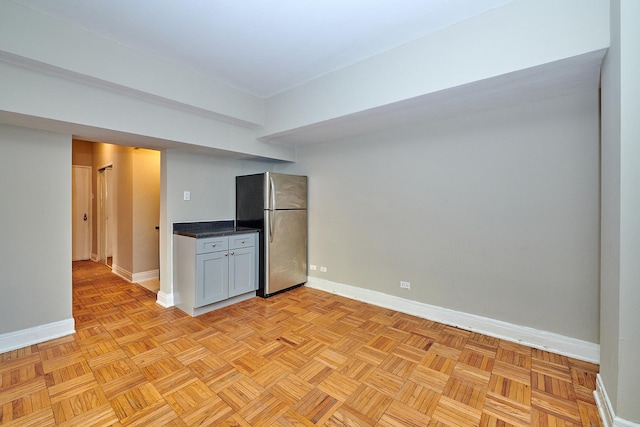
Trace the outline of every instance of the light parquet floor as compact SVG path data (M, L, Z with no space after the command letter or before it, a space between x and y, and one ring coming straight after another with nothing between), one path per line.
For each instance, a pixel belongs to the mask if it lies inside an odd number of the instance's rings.
M592 393L599 366L302 287L266 300L257 298L193 319L175 308L165 309L156 304L154 294L135 284L128 284L97 263L86 261L73 263L73 307L77 334L0 354L0 426L96 425L191 426L199 425L258 426L601 426Z

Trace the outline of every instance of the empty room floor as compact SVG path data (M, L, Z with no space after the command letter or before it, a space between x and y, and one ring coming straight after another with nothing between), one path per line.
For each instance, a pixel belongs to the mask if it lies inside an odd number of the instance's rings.
M597 365L464 330L304 287L267 299L255 298L193 319L175 308L165 309L155 303L155 294L136 284L130 284L111 273L107 267L90 261L73 262L73 310L77 332L70 336L0 354L0 425L40 426L53 425L107 425L182 426L205 425L246 426L481 426L514 425L600 426L600 422L593 397Z

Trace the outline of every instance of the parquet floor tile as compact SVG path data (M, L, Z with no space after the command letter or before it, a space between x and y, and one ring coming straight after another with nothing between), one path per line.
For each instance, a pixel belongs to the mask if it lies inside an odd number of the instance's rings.
M419 365L418 364L408 379L421 385L429 388L441 394L445 387L450 375Z
M349 396L355 392L360 383L340 372L334 371L322 382L318 385L318 389L323 391L340 401L344 402Z
M475 426L479 425L482 413L480 410L459 402L446 396L441 396L434 412L432 419L446 425L466 427L467 426Z
M155 304L155 295L138 285L126 283L99 263L73 262L73 312L76 323L76 334L0 354L0 426L246 426L386 427L391 426L601 426L594 398L597 365L303 287L267 299L255 298L194 318L174 308L167 309Z
M394 400L381 418L377 425L384 427L392 427L405 426L418 427L427 426L430 420L430 417L396 400Z
M369 418L377 421L384 413L393 400L390 396L366 384L361 384L344 404L350 407Z
M401 390L396 394L395 399L400 402L430 417L434 412L441 395L438 393L426 387L424 387L411 381L407 381Z

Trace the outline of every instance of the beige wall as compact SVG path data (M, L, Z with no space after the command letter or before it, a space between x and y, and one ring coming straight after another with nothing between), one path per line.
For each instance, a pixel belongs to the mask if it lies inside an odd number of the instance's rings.
M114 209L113 224L115 229L114 262L115 269L121 269L125 276L146 272L158 269L158 232L154 229L159 223L160 201L160 152L156 151L126 147L103 143L93 143L93 190L95 195L93 203L94 213L98 211L97 202L98 198L97 175L99 169L109 165L113 165L113 191ZM93 231L93 252L97 253L97 214Z
M71 271L71 137L63 135L22 128L0 125L0 197L1 201L0 214L0 334L41 326L70 319L72 324Z
M133 259L134 255L133 250L133 160L131 154L132 148L126 147L116 146L113 168L113 179L115 236L114 248L113 267L116 271L121 270L120 274L128 275L133 272Z
M86 141L76 140L72 140L72 165L93 166L93 143Z
M572 337L595 343L599 342L599 156L597 92L586 92L443 121L324 144L307 146L298 151L298 162L283 169L309 175L309 263L327 267L328 273L309 272L316 277ZM410 292L399 289L399 281L411 281Z
M140 273L159 269L159 232L155 227L159 225L160 209L160 152L142 149L133 149L130 154L132 159L132 171L133 179L132 183L133 199L132 219L133 229L133 274Z

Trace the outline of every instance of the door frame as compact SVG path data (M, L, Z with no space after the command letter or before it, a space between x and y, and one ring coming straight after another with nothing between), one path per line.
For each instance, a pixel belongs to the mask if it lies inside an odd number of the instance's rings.
M102 263L110 267L107 262L107 255L108 235L114 236L113 231L113 213L115 210L113 207L114 200L113 193L113 178L111 175L111 188L109 188L109 183L106 174L109 169L113 174L113 163L108 164L99 168L97 172L97 190L98 194L97 207L97 261ZM111 216L110 218L107 211L109 199L111 204ZM111 224L106 223L108 218ZM113 248L115 242L111 242ZM111 230L108 229L110 225Z

